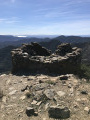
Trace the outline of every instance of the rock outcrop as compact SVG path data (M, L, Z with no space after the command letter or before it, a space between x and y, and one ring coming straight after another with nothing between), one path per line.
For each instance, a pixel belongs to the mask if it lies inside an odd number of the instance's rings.
M15 49L11 52L12 54L12 66L13 64L12 72L23 71L29 71L30 73L34 72L38 72L41 71L39 72L55 73L64 74L68 73L72 73L76 74L80 71L81 55L81 49L80 49L76 47L72 48L71 45L66 43L59 45L57 49L54 54L53 53L52 55L50 50L48 50L37 43L32 43L30 44L24 44L22 47Z
M56 54L61 56L65 56L67 53L71 53L72 52L72 48L70 44L68 43L64 43L62 44L57 47Z

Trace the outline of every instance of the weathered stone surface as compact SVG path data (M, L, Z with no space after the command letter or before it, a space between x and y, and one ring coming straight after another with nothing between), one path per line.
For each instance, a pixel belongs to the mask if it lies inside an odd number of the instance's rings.
M40 83L42 84L37 84L32 87L37 91L42 90L47 87L48 87L48 84L44 83Z
M90 109L87 107L85 107L84 110L85 111L89 114L90 114Z
M14 90L10 92L9 95L14 95L17 91L18 90Z
M7 99L5 95L2 99L2 103L3 101L5 104Z
M48 111L49 117L53 118L64 119L71 117L70 116L70 110L66 107L61 108L56 106L51 106Z
M60 80L68 80L68 76L66 75L61 75L60 78Z
M36 104L38 106L40 106L42 102L42 101L41 101Z
M66 55L66 53L71 53L72 52L72 48L70 44L68 43L64 43L62 44L57 47L56 54L62 56Z
M36 99L35 101L34 99L31 104L34 105L38 104L37 103Z
M22 96L21 95L20 100L23 100L27 97L25 96L26 95Z
M30 94L31 95L29 90L25 90L25 96L28 98L30 98Z
M26 90L28 89L26 88L30 87L28 85L21 89L22 93L23 92Z
M58 91L57 94L61 97L65 96L65 92L61 91Z
M47 110L49 108L50 104L51 103L47 103L45 106L45 110Z
M73 49L70 44L61 44L58 48L58 52L57 52L53 54L49 53L51 52L45 48L44 48L37 43L33 43L29 44L25 44L20 48L15 49L11 52L12 54L12 66L13 64L12 72L23 71L28 71L32 73L33 72L38 72L51 73L55 73L64 74L73 73L78 74L76 73L80 72L81 55L81 49L77 48Z
M45 94L47 98L52 99L54 98L54 90L52 89L47 89L44 91L44 95Z

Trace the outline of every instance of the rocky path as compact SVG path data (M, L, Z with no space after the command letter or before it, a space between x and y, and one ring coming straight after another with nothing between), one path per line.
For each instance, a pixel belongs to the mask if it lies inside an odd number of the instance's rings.
M80 80L79 78L71 74L62 76L49 76L45 75L27 76L18 76L10 74L9 75L3 74L1 75L0 76L0 87L3 91L4 96L2 97L4 98L0 99L0 120L54 120L53 116L55 113L56 117L57 111L56 113L53 111L57 109L55 109L51 110L53 105L54 107L55 108L66 108L67 106L68 110L67 113L63 112L63 116L67 118L67 120L90 120L90 83L87 83L85 79ZM31 112L32 112L32 114L28 113ZM52 118L48 117L51 116L52 116ZM27 110L28 112L25 111ZM68 118L67 116L68 113ZM70 113L70 117L69 115Z

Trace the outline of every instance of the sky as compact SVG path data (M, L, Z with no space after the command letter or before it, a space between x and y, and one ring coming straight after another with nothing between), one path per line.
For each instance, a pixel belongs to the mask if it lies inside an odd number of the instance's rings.
M90 0L0 0L0 34L3 35L90 35Z

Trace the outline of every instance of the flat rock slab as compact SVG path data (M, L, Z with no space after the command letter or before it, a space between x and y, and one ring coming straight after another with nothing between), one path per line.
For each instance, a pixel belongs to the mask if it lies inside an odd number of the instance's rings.
M61 91L58 91L57 94L61 97L65 96L65 92Z
M89 114L90 114L90 110L89 107L85 107L84 110L85 111Z
M27 97L24 95L25 96L21 96L20 99L23 100Z
M54 90L52 89L48 89L44 91L44 95L45 94L47 98L52 99L54 98Z
M14 95L17 91L18 90L13 90L13 91L8 94L10 95Z
M35 85L32 87L37 91L44 89L44 88L48 87L48 84L44 83L43 83Z
M35 101L34 99L31 104L34 105L38 104L37 103L36 99Z
M6 103L6 96L5 96L2 98L2 102Z

